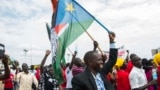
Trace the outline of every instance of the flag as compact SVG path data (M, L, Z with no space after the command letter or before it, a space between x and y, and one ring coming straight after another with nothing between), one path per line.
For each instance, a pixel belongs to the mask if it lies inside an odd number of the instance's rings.
M58 1L56 0L51 0L53 11L54 13L56 10Z
M46 26L48 34L49 39L51 44L52 58L52 66L53 64L53 67L56 62L57 55L55 54L57 54L58 42L58 37L56 33L55 34L55 30L52 30L55 28L51 29L48 24L47 22L46 25ZM56 79L58 79L58 81L63 82L63 78L60 76ZM55 72L55 73L56 76L56 72ZM58 78L61 77L60 79ZM57 71L55 70L54 70L55 71Z
M56 54L58 46L58 37L56 33L55 34L55 30L51 29L49 25L48 24L47 22L46 25L46 26L48 34L49 39L51 43L52 59L52 63L54 63L55 62Z
M56 13L57 5L58 1L56 0L51 0L53 12L52 17L51 24L51 28L53 28L55 24Z
M56 54L56 60L54 64L54 70L55 76L59 81L61 83L63 81L61 69L61 65L60 67L61 62L64 62L65 64L65 59L64 59L66 48L75 40L82 34L87 30L94 20L94 18L88 14L84 8L83 8L76 2L72 0L58 0L58 4L56 12L56 16L55 25L54 29L58 36L58 50Z

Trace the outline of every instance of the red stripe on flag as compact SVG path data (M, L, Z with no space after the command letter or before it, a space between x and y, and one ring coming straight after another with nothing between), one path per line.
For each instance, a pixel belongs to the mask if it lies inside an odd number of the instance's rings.
M62 31L62 28L67 24L60 24L56 26L55 27L55 31L57 34L58 35L60 31L61 29Z

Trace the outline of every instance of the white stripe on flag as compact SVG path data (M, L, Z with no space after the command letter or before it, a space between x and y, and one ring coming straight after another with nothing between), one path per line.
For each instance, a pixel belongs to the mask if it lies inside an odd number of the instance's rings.
M59 37L66 29L67 27L68 29L69 23L68 23L59 31L58 36Z
M56 33L55 33L54 29L51 29L51 34L50 32L51 36L50 34L51 41L51 45L52 57L52 63L54 63L56 57L57 47L58 49L58 45L57 41L58 43L58 38Z

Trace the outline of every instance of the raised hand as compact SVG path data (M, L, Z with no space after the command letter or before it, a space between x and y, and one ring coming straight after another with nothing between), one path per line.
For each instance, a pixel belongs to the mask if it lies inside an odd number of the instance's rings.
M107 59L107 55L105 54L104 54L103 53L102 58L104 64Z
M93 43L94 46L93 51L96 51L97 46L98 48L98 43L99 42L95 41Z
M109 35L109 37L110 43L114 43L115 35L115 33L114 32L110 32Z
M46 51L45 55L48 56L49 55L51 51L50 50L46 50Z
M77 54L77 51L74 51L74 55L73 53L72 57L75 58Z

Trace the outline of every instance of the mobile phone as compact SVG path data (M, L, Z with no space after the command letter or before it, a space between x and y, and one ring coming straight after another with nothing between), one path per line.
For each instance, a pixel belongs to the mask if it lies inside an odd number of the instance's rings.
M0 43L0 59L4 57L5 49L5 45Z

